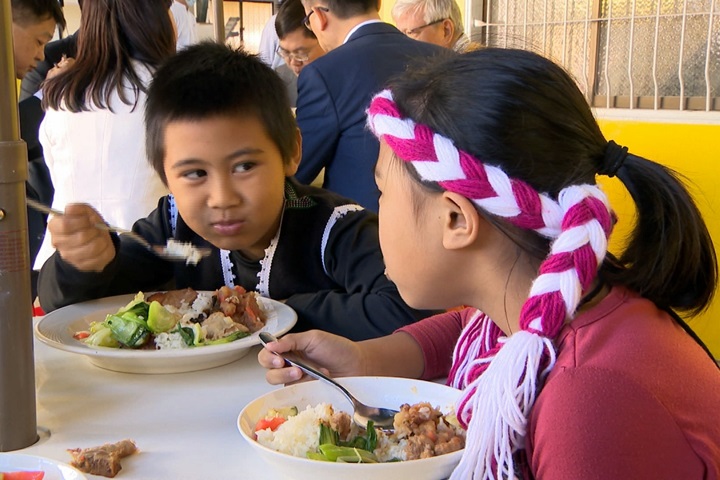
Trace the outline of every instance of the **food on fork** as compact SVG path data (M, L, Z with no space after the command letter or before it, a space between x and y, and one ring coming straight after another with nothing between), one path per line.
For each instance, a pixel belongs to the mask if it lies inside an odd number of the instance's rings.
M230 287L224 286L214 292L200 292L190 289L154 293L147 296L140 291L130 303L113 314L108 314L104 321L91 323L89 330L76 332L74 337L89 345L118 348L147 349L178 349L228 343L256 332L265 326L266 316L258 301L256 292L247 292L240 286Z
M191 243L182 242L172 239L168 239L165 249L165 254L181 258L184 258L187 265L195 265L204 257L204 253Z
M133 440L126 439L115 443L82 449L78 448L68 450L72 457L71 465L86 473L114 478L121 469L120 459L135 453L139 450Z

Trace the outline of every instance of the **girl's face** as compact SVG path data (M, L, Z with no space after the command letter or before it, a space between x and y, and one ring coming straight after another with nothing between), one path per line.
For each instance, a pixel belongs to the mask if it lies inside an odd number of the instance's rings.
M284 163L278 148L268 135L261 121L255 115L241 116L221 116L195 121L176 121L168 124L165 131L165 151L164 168L169 189L174 196L180 215L193 230L218 248L241 251L245 257L255 260L263 258L265 250L278 229L283 206L285 177L295 175L300 157L300 136L295 156L288 164Z
M417 187L384 141L381 140L379 156L375 171L375 180L380 191L379 206L379 239L386 266L386 274L396 285L404 301L413 308L424 309L444 308L441 301L444 277L447 269L443 262L442 235L442 223L436 208L436 199L431 195L416 191ZM423 203L418 207L419 200Z

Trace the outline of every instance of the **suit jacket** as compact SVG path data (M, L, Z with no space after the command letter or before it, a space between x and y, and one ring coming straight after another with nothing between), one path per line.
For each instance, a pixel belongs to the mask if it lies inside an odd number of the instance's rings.
M297 121L303 137L302 158L296 177L301 183L310 183L325 168L323 187L354 200L366 208L378 212L378 195L373 172L380 144L366 126L366 110L373 95L381 90L390 78L404 71L413 58L424 57L442 52L442 47L410 39L390 24L380 22L365 25L355 31L347 42L304 67L298 79Z

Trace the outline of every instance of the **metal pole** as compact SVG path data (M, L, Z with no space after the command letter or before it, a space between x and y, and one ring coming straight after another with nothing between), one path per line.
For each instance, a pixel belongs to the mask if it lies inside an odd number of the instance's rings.
M0 0L0 341L0 451L10 451L26 447L38 441L37 428L32 327L32 301L31 297L27 216L25 204L25 182L27 178L27 147L19 137L19 123L17 105L17 89L12 47L13 43L10 0Z
M225 24L224 15L223 0L213 0L213 7L215 23L214 25L215 29L215 38L216 42L221 44L225 43Z

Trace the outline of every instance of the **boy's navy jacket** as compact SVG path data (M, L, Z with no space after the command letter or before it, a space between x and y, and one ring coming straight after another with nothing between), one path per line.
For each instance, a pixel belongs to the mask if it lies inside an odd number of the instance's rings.
M261 261L250 261L236 251L220 250L208 243L186 225L177 212L172 195L161 198L157 209L146 218L136 222L132 229L154 244L164 245L169 238L203 247L211 247L214 252L194 266L161 259L131 239L113 236L118 255L102 272L81 272L62 260L57 251L44 265L40 274L38 290L42 307L47 311L82 301L121 294L190 287L199 290L214 290L223 285L238 285L272 299L283 300L298 313L298 322L295 331L317 328L357 340L386 335L400 327L435 313L410 309L402 300L395 286L384 274L385 267L379 246L377 216L348 200L327 191L288 180L285 189L285 205L280 229Z

